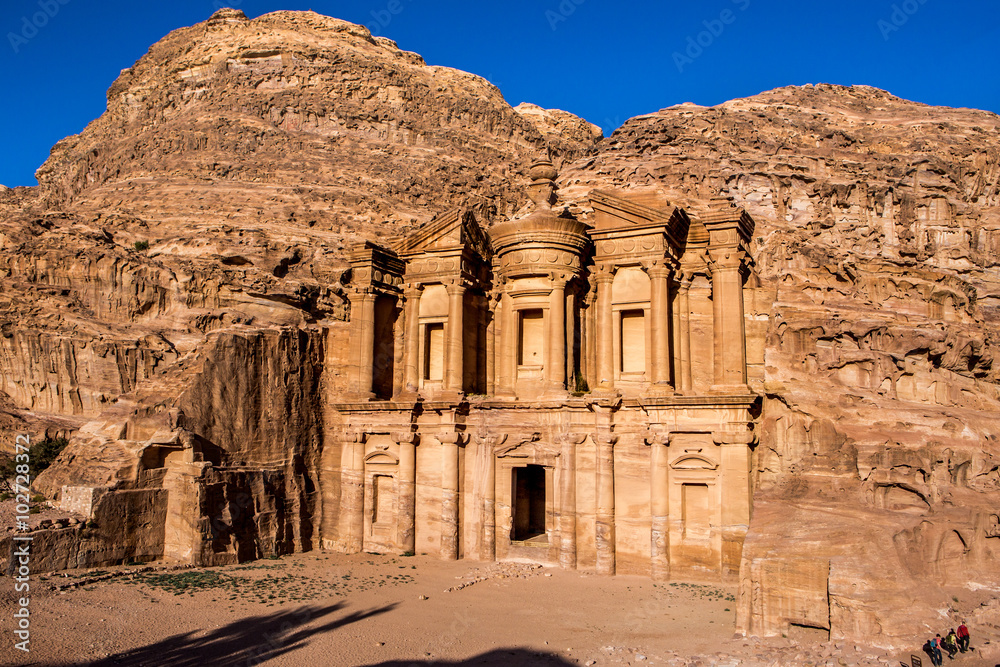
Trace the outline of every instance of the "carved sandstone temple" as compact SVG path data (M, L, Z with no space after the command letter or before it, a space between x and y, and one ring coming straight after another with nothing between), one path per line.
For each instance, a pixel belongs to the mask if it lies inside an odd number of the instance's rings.
M547 161L532 166L528 212L483 231L472 213L455 210L408 236L381 245L370 241L352 250L350 348L335 350L348 390L329 415L344 441L328 449L323 464L327 498L338 506L324 509L324 546L336 550L432 553L448 559L523 559L604 573L633 572L666 579L671 573L736 575L751 511L750 464L758 397L748 388L744 288L752 269L748 245L755 224L745 211L724 202L696 215L662 202L595 191L589 196L589 224L555 207L555 168Z

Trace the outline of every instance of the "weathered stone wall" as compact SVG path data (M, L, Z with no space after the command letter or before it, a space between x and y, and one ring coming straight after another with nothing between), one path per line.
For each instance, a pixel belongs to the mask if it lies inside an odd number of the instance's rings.
M754 516L745 546L739 627L748 633L779 634L791 623L830 628L832 635L889 644L929 626L938 609L954 606L956 615L974 610L980 600L977 585L997 581L994 543L979 526L995 514L1000 430L996 357L996 296L1000 288L995 241L1000 193L995 135L1000 122L994 113L926 107L866 87L811 86L781 89L711 108L683 105L631 120L603 144L595 157L562 174L564 196L602 186L658 193L679 205L720 192L746 207L758 223L755 255L762 282L758 314L768 313L761 389L767 394L755 459Z

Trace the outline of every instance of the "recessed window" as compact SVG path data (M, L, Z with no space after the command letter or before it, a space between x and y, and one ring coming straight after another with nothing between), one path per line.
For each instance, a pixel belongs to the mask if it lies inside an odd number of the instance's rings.
M643 310L631 310L621 312L621 362L620 369L622 373L644 373L646 366L646 338L644 316Z
M520 310L519 330L518 363L523 366L542 366L544 362L544 317L542 309Z
M390 522L393 518L393 501L394 497L393 478L385 475L377 475L373 477L373 496L372 519L372 523L381 523Z
M444 365L444 323L426 324L424 343L424 379L431 381L442 381Z

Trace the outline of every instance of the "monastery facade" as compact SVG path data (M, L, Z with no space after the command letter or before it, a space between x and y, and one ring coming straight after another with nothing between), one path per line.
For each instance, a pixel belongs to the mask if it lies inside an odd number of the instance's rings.
M337 489L326 496L324 546L345 552L432 553L447 559L517 559L596 571L646 573L663 580L679 572L723 577L737 573L751 511L751 453L760 398L749 389L744 291L754 272L748 247L755 224L746 212L724 201L693 214L660 200L595 191L590 194L588 223L556 207L556 170L549 161L531 166L530 211L484 231L472 213L454 210L404 238L358 246L351 253L349 348L336 351L348 390L331 405L331 419L344 440L324 466L325 474L340 477Z

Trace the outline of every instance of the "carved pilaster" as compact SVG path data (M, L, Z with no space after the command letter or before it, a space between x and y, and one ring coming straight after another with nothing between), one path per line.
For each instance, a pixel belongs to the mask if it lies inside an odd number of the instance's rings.
M416 459L415 450L419 440L418 436L411 432L393 433L393 440L399 444L399 496L398 535L397 539L400 549L405 553L415 553L415 493Z
M651 570L654 580L663 581L668 580L670 576L669 535L669 472L668 449L670 433L649 431L645 436L645 442L651 448L650 481L651 536Z
M343 539L343 548L346 553L357 553L363 550L364 516L364 449L367 435L362 432L348 433L343 443L342 458L342 472L341 476L342 494L341 511L344 518L342 523Z
M614 386L612 287L614 276L613 271L606 267L602 267L594 276L597 286L597 307L596 324L597 388L601 390L612 391Z
M597 502L595 526L595 538L597 557L596 567L598 574L614 575L616 570L615 508L614 448L619 436L597 433L594 438L597 446L597 478L596 482L597 492Z
M670 320L669 295L669 285L672 274L671 268L661 263L656 263L647 267L646 271L650 279L651 291L651 302L650 306L652 347L651 352L652 383L654 388L662 390L668 389L669 381L671 374L671 360L669 346Z
M468 441L463 433L446 433L437 436L442 448L442 501L441 516L442 522L441 545L441 557L446 560L458 560L460 551L459 482L459 447L464 445Z
M423 287L418 284L408 284L404 292L406 311L405 319L406 335L404 358L404 376L403 391L408 394L416 393L419 389L420 357L419 343L420 337L419 319L420 311L420 303Z
M546 364L546 373L552 392L563 393L565 389L566 375L566 332L565 295L566 275L554 274L552 278L552 287L549 304L549 333L548 358Z
M446 367L444 389L453 392L462 392L464 388L464 298L466 290L465 285L454 283L447 287L449 302L447 346L445 363Z

